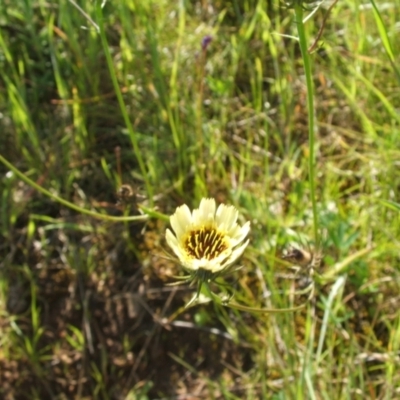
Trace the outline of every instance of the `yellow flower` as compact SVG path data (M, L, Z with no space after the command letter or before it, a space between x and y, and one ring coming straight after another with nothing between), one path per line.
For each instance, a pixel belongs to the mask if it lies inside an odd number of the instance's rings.
M166 232L166 239L168 244L179 259L181 264L188 272L201 280L207 280L227 270L243 253L250 240L244 241L250 230L250 221L241 226L237 223L238 213L235 207L222 204L217 207L213 198L201 200L199 208L190 212L188 205L183 205L177 208L175 213L169 218L174 233L168 228Z

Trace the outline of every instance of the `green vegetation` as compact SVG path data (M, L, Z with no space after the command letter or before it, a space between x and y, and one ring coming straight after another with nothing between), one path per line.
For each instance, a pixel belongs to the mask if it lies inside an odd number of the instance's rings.
M342 0L333 5L327 1L299 5L277 0L179 0L79 0L1 0L0 7L0 393L2 399L282 399L393 399L400 396L400 270L399 265L400 231L400 105L399 38L400 1ZM196 208L203 197L214 197L218 203L232 204L240 211L240 223L251 221L250 243L239 263L243 268L225 277L222 285L244 308L237 310L213 302L184 309L197 287L166 285L185 272L169 256L165 236L169 216L183 203ZM304 303L305 307L294 312L274 313L250 312L245 308L294 308ZM293 248L311 253L313 269L299 258L286 256ZM313 286L311 299L306 288Z

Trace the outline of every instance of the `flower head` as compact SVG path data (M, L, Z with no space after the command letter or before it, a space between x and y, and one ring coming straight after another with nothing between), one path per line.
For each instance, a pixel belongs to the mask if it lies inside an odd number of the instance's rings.
M187 205L181 205L169 219L174 233L168 228L166 232L167 242L183 266L188 272L201 280L208 279L225 271L241 256L248 244L249 240L244 241L250 230L250 221L241 226L237 223L238 213L235 207L222 204L217 207L214 198L207 199L203 198L198 209L191 211Z
M203 51L206 51L209 45L213 39L211 35L207 35L205 36L204 36L201 42L201 46Z

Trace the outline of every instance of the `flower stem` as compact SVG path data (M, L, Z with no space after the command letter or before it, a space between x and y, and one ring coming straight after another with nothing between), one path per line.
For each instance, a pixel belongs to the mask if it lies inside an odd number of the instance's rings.
M206 295L216 303L221 306L246 312L255 313L281 313L292 312L297 311L303 309L307 305L310 298L311 298L311 294L310 294L308 298L305 302L298 306L291 307L285 308L269 308L265 307L261 308L257 307L251 307L243 305L229 299L224 300L216 294L212 292L208 284L204 284ZM310 292L312 294L313 290L311 287Z
M309 129L309 176L310 194L312 206L313 217L314 239L316 249L319 248L320 240L318 226L318 219L316 199L315 176L315 170L316 164L315 149L316 145L315 140L315 124L314 119L315 115L314 104L313 83L312 78L311 66L303 20L303 10L301 2L295 1L295 9L296 23L303 62L306 81L307 95L308 123Z
M111 216L82 208L52 193L39 185L28 177L0 154L0 162L4 164L7 167L17 176L23 181L30 186L40 192L44 195L56 201L61 204L82 214L90 215L90 216L105 220L114 221L124 222L129 221L143 221L148 219L148 215L132 216L125 216L119 217L115 216Z

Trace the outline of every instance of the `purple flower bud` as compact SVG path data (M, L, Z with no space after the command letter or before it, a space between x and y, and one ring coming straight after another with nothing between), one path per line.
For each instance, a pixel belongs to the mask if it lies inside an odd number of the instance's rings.
M213 38L212 37L211 35L207 35L205 36L204 36L201 42L201 46L203 51L206 51L208 46L211 42Z

